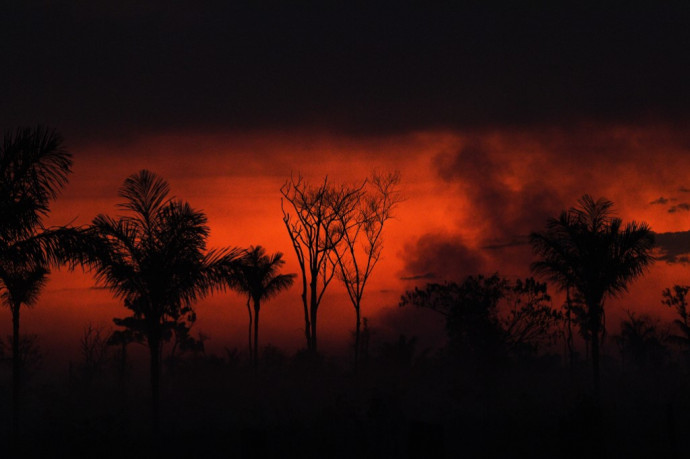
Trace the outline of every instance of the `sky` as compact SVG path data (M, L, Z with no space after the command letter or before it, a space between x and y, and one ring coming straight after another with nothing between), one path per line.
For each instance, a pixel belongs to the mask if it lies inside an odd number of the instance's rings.
M404 199L385 228L383 257L364 296L364 314L381 336L428 331L425 342L431 345L442 330L438 318L397 308L403 291L428 282L462 280L466 275L499 272L511 278L527 276L533 256L525 238L587 193L612 200L620 218L647 222L658 235L662 258L622 297L609 303L607 319L613 325L628 309L672 317L661 304L661 290L676 283L689 283L690 182L686 173L690 165L690 60L690 8L681 2L658 5L590 5L585 2L506 5L492 2L434 6L371 3L356 7L347 2L303 2L298 5L263 2L109 2L27 1L8 4L0 21L0 48L4 66L0 74L0 127L43 124L59 130L74 158L73 175L53 207L50 224L87 224L99 213L114 215L118 188L126 177L146 167L169 181L173 194L206 213L211 229L209 244L214 247L259 245L285 254L285 272L297 272L296 259L281 218L279 187L294 173L311 182L357 183L375 170L400 170ZM55 272L40 301L21 318L24 331L41 334L45 347L75 350L86 323L106 324L128 312L106 291L95 288L91 275L63 270ZM242 297L226 292L197 303L198 329L207 334L212 349L244 346L247 320ZM300 290L296 286L262 308L262 341L293 350L303 345ZM320 311L321 340L334 349L347 340L355 318L342 288L332 286ZM6 309L0 333L10 333L10 314Z

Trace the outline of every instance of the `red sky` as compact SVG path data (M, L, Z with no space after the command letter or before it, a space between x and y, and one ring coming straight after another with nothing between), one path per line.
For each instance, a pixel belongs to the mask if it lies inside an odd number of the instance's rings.
M116 214L117 190L126 176L146 167L170 181L172 193L207 213L211 230L209 247L262 245L285 254L285 272L298 272L296 259L281 218L279 187L293 173L301 172L308 181L320 181L327 174L333 182L361 181L374 168L401 171L404 199L385 228L383 257L365 293L363 311L382 338L399 331L424 335L424 328L410 324L421 319L397 308L397 303L404 290L430 281L461 280L465 275L498 272L511 278L529 275L530 249L523 241L528 232L542 229L547 218L574 204L584 192L613 200L620 218L647 221L655 232L687 231L689 211L668 212L671 207L685 202L685 177L677 172L690 167L690 158L685 153L685 138L661 126L592 128L584 125L571 131L545 130L533 132L509 130L467 133L441 131L362 139L319 133L258 132L227 134L193 132L146 136L118 145L96 142L73 149L75 173L54 206L49 224L87 224L99 213ZM88 323L110 326L113 317L126 316L127 310L105 290L96 290L91 275L63 270L55 273L37 305L22 316L23 331L41 334L41 340L52 349L76 352L81 331ZM231 292L204 299L197 304L198 320L195 329L209 335L208 348L221 353L224 347L242 347L246 339L247 316L243 298ZM670 318L672 314L660 304L662 288L689 281L687 266L660 261L620 299L609 303L607 316L612 330L628 308ZM303 319L298 285L263 307L261 340L292 351L303 345ZM326 349L339 351L353 326L354 313L341 286L332 284L320 310L320 331ZM2 321L2 334L10 333L9 311L7 321ZM426 333L442 333L438 321L427 318L437 326ZM651 203L661 197L669 200L665 205ZM435 341L423 336L430 346Z
M87 224L99 213L114 214L118 187L127 176L146 167L169 181L173 193L207 214L211 230L210 246L261 246L285 253L287 273L298 270L280 214L280 186L293 172L315 182L327 175L335 182L361 180L375 168L400 171L405 198L385 231L384 258L376 270L364 298L364 311L383 337L387 323L409 334L423 316L408 317L396 307L403 290L427 281L458 280L467 275L497 271L511 277L528 275L532 256L524 238L586 193L612 199L621 218L647 221L657 233L690 231L688 190L690 94L686 87L690 77L690 9L681 4L609 6L482 3L440 6L367 4L364 8L326 2L312 5L212 2L202 8L193 2L61 2L25 1L10 5L0 21L0 45L5 71L0 73L0 127L45 124L60 131L74 157L74 173L53 209L51 223ZM46 348L76 350L81 329L89 322L106 324L128 312L105 291L95 290L88 274L56 272L37 305L22 316L22 330L40 334ZM244 345L246 318L243 300L232 294L217 295L199 303L197 329L209 334L211 349ZM609 325L629 307L669 315L660 305L661 289L689 278L687 265L659 262L631 288L630 294L609 305ZM295 350L303 338L298 286L262 308L262 341ZM351 329L354 315L343 291L333 284L320 312L321 341L343 342ZM672 256L687 252L687 234L677 238L661 238ZM9 311L0 322L0 333L9 333Z

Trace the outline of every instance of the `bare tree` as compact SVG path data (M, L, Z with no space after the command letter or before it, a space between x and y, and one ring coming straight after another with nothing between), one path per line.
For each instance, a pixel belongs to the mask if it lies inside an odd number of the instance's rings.
M354 212L343 212L338 216L342 230L341 241L333 252L338 270L338 276L345 286L356 315L355 340L355 370L357 370L360 350L361 310L361 304L366 284L381 256L383 245L382 233L385 222L393 216L392 211L402 198L398 188L400 181L400 172L393 172L385 174L375 172L362 190L358 205Z
M670 335L669 340L673 343L680 346L686 358L690 361L690 311L688 311L688 298L690 290L690 286L686 285L674 285L673 287L664 289L662 293L663 298L662 303L667 306L675 308L678 317L672 322L678 332Z
M90 321L85 327L79 343L80 347L80 352L82 359L82 368L87 378L91 378L94 375L100 372L107 361L109 357L108 352L108 337L112 332L101 325L93 325Z
M326 177L320 186L312 186L305 182L301 176L291 176L280 189L282 195L281 204L283 219L296 254L301 272L302 286L302 298L305 322L305 334L308 350L313 353L317 353L317 314L320 303L327 288L334 276L336 269L334 251L346 232L342 226L343 216L354 213L358 205L364 184L357 186L343 185L337 186L331 185Z

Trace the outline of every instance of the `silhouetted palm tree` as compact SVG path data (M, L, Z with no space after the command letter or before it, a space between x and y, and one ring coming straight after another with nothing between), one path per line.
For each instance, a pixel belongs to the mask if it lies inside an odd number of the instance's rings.
M0 296L5 304L9 305L12 315L12 361L13 383L13 430L18 431L20 395L22 391L22 364L20 350L20 307L24 305L29 306L35 303L42 288L47 280L48 270L41 266L33 267L24 266L7 269L7 265L5 262L0 270L0 275L4 288Z
M145 169L126 179L118 194L125 201L117 206L128 213L115 219L101 214L94 219L92 229L100 240L99 255L94 259L97 281L114 292L132 312L133 316L120 322L145 336L150 352L150 371L153 423L154 431L158 429L159 409L160 355L163 340L187 314L192 314L191 304L221 285L239 253L237 249L206 251L206 239L209 233L204 214L191 208L188 203L168 197L169 189L167 182Z
M618 295L626 291L629 283L643 274L645 269L655 260L651 252L654 244L653 234L646 223L632 222L624 226L621 219L612 216L612 202L604 199L595 200L587 194L578 201L579 206L563 212L559 217L549 220L545 231L530 234L530 241L540 260L532 264L533 271L543 275L564 289L573 288L580 297L584 307L586 334L590 338L595 398L599 396L599 353L600 335L603 330L603 310L605 297Z
M228 281L231 286L240 291L247 294L248 300L252 300L254 311L254 343L252 352L250 334L250 353L255 369L258 365L259 350L258 345L259 315L262 301L270 299L293 284L296 274L278 274L279 270L285 262L282 258L282 253L278 252L272 255L267 255L265 249L261 246L252 246L242 256L237 270ZM250 314L250 327L251 325L251 312Z
M67 182L67 177L71 171L72 162L71 155L64 149L62 137L56 132L42 127L20 128L13 132L5 132L0 150L0 214L2 218L0 225L0 238L5 242L9 239L18 239L31 232L30 228L36 226L49 211L49 204L52 199L56 198L60 190Z
M72 257L80 259L77 249L83 246L80 242L81 232L73 228L56 228L46 229L43 225L43 218L49 213L49 204L67 182L67 177L71 170L71 155L64 149L62 137L53 130L38 127L34 128L22 128L4 134L0 150L0 292L3 301L11 308L13 325L13 427L16 433L18 428L19 396L21 389L21 364L19 350L20 337L19 332L21 304L28 305L35 303L41 288L45 283L49 265L56 265Z
M60 190L67 182L67 177L71 170L71 155L64 149L62 137L53 130L38 128L20 128L13 132L5 132L0 150L0 236L0 263L8 264L6 270L13 271L9 264L21 271L35 267L61 263L78 245L78 231L61 227L48 229L43 226L43 218L49 213L49 204L58 194Z

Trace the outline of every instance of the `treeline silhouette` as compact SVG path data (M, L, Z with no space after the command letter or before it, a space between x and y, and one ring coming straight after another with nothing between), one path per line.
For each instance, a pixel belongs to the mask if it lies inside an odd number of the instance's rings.
M677 312L673 325L631 310L613 339L619 355L606 353L605 299L621 295L655 260L653 234L646 223L624 223L612 215L612 202L587 196L529 237L536 259L530 269L566 297L563 304L555 307L546 283L534 278L511 280L496 273L482 273L452 282L427 284L401 294L400 312L415 308L443 317L448 344L440 349L421 349L413 334L381 341L362 310L365 287L383 251L383 228L402 199L399 173L376 173L357 185L309 184L300 176L290 177L281 189L283 218L301 273L282 275L283 253L268 254L263 246L207 248L207 217L184 201L171 197L167 182L146 169L129 176L119 190L118 216L99 215L86 227L44 227L44 219L71 172L72 160L58 132L41 127L6 131L0 151L0 297L12 312L12 337L0 343L0 359L10 363L2 380L2 438L10 456L77 453L104 456L143 456L280 457L292 453L304 457L491 457L674 456L682 453L681 433L690 426L690 327L687 298L690 285L663 289L660 302ZM51 268L64 265L87 270L127 308L131 315L114 319L115 331L88 324L79 342L81 361L70 365L67 379L45 383L35 374L42 355L39 337L20 334L20 309L36 303ZM203 334L192 334L197 300L229 288L245 296L248 315L247 355L235 349L222 356L205 353ZM301 287L306 347L292 356L259 341L260 305L296 283ZM318 310L325 291L334 278L344 284L355 313L351 361L318 352ZM130 344L148 348L148 382L133 373Z

